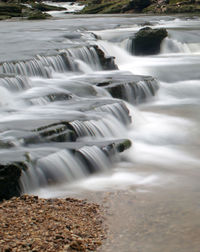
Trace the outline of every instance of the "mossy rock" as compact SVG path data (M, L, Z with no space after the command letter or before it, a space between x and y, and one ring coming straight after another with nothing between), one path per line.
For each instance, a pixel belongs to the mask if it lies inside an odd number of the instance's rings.
M168 34L166 29L160 28L162 29L153 29L149 27L144 27L146 28L143 28L136 33L132 43L132 53L136 55L150 55L157 54L161 51L160 50L161 43L165 37L167 37Z
M132 144L132 142L128 139L125 140L117 145L116 148L118 152L121 152L125 151L125 150L130 148Z
M104 14L115 13L139 12L151 4L151 1L149 0L121 0L123 1L117 0L112 0L114 1L108 0L91 0L89 1L84 1L86 2L86 6L85 7L81 12L83 14L91 14L100 13Z
M32 8L36 10L43 11L41 12L46 11L59 11L66 10L66 8L62 7L60 7L49 5L42 3L35 3L31 4Z
M2 19L6 19L7 17L11 18L9 17L20 17L22 13L22 6L18 5L19 4L14 4L0 3L0 16L2 16Z
M101 0L97 0L95 1L87 1L86 4L85 8L79 13L84 14L94 14L99 13L103 14L116 13L122 13L127 11L130 10L131 6L129 5L130 1L128 0L118 1L120 0L109 1Z
M80 11L80 14L95 14L104 12L106 8L110 7L113 4L111 3L105 3L101 4L90 4L86 5L82 11Z
M37 20L46 19L51 17L49 14L43 13L39 11L33 11L35 12L30 12L27 18L29 20Z

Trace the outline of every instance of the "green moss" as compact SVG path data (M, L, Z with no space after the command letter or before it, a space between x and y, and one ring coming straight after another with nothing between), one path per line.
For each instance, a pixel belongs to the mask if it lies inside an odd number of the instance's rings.
M50 17L51 17L51 16L45 13L43 13L39 11L36 11L32 12L29 14L27 18L29 19L27 20L35 20L46 19Z
M0 3L0 16L5 17L20 17L22 13L22 6L18 5L19 4L14 4Z
M143 9L143 13L155 13L156 11L156 6L158 5L154 4L151 4L151 5Z
M129 9L129 5L130 1L128 0L118 1L120 0L110 1L101 0L98 0L94 1L87 1L86 4L85 8L80 12L83 14L94 14L99 13L103 14L114 13L120 13L125 11Z
M86 5L86 7L79 13L84 14L94 14L103 12L105 9L111 5L111 3L102 3L104 4L100 3L102 4L92 4L92 5L90 4Z
M116 148L118 152L122 152L127 149L131 147L132 144L130 140L128 139L125 140L121 143L116 146Z
M0 16L0 20L5 20L11 18L11 16L1 15Z

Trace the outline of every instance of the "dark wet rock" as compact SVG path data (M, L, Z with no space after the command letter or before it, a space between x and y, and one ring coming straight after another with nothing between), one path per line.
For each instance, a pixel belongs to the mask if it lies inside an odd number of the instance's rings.
M75 131L73 129L70 125L70 124L66 122L67 123L59 123L46 126L39 128L36 131L42 139L44 141L63 142L67 142L76 141L77 136L76 135ZM31 143L30 140L29 138L29 143Z
M0 201L2 201L4 199L8 199L14 196L19 196L21 192L20 189L19 181L23 170L25 171L27 168L26 164L21 162L12 162L14 163L0 164Z
M94 47L96 51L100 61L101 65L104 71L105 70L114 70L118 69L117 64L116 66L114 59L116 58L112 57L107 57L103 51L97 46L95 45Z
M0 16L2 20L4 16L5 18L5 19L9 17L9 18L14 17L20 17L22 14L22 6L21 6L17 4L9 4L0 2Z
M35 2L31 4L31 7L36 10L43 11L41 12L48 11L59 11L66 10L66 8L62 7L55 6L44 4L46 3L35 3Z
M141 12L144 8L148 7L151 3L151 0L132 0L129 2L128 9L128 10L132 9L136 11Z
M166 38L168 34L166 29L161 28L159 29L153 29L149 27L144 27L146 28L143 28L136 33L134 38L132 38L132 53L136 55L149 55L158 54L160 51L161 42L162 42L164 38Z

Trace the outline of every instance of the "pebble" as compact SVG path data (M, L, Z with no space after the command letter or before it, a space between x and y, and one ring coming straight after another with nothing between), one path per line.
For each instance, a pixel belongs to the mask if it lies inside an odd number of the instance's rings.
M105 231L103 225L103 217L99 205L92 203L88 203L82 200L70 198L64 199L41 199L36 196L24 195L18 198L15 197L7 201L0 203L0 251L21 251L41 251L39 252L48 251L59 251L95 251L101 244L103 239L105 239Z

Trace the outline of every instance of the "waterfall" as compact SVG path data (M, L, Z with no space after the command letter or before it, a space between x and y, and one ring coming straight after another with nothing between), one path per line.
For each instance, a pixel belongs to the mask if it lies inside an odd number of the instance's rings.
M29 80L23 76L9 77L4 76L0 77L0 85L1 87L5 87L7 89L11 91L20 91L25 90L31 88L31 84Z
M200 53L200 43L187 43L179 41L175 39L170 38L166 38L163 42L162 44L161 53L194 53Z
M43 56L39 55L32 60L15 62L4 62L0 67L0 72L6 74L15 74L25 76L38 76L46 78L52 77L52 71L57 72L78 71L79 71L77 63L77 60L83 61L87 64L94 70L100 70L102 69L99 57L96 50L94 46L85 46L81 47L67 49L61 49L58 55L50 56Z
M69 151L65 150L61 150L42 158L38 160L34 167L29 167L28 172L24 173L21 179L21 183L24 191L30 191L38 187L56 183L66 182L66 181L70 182L76 179L79 179L83 177L87 174L87 167L84 167L80 160L77 160Z

